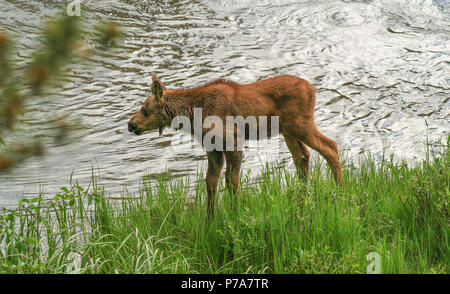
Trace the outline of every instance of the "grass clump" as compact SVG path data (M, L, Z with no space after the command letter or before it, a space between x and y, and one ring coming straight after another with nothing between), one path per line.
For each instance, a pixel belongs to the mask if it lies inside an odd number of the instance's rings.
M449 273L449 252L448 239L449 217L448 213L450 152L447 144L438 155L429 155L420 165L412 166L387 159L378 164L371 158L361 161L358 167L351 165L344 168L345 186L337 187L328 173L325 177L320 163L314 164L307 184L283 168L267 167L262 176L253 182L244 177L235 207L233 198L221 184L215 218L208 221L206 214L206 188L201 180L193 193L186 179L174 179L164 175L153 181L144 177L140 198L123 194L119 201L107 198L104 191L96 183L85 189L75 184L63 189L52 199L35 198L21 200L17 209L12 210L4 209L0 217L0 272L5 273L301 273L366 273L369 262L366 258L371 251L379 254L381 273Z

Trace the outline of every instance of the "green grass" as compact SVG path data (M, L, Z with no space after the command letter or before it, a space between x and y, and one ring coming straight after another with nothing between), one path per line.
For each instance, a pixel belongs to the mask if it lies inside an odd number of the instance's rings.
M379 253L382 273L449 273L449 218L448 203L450 192L450 150L447 143L435 157L429 151L425 160L416 166L393 162L392 157L378 164L370 157L360 162L357 167L347 165L344 169L345 186L341 187L335 185L329 173L319 161L313 164L310 181L306 184L282 168L267 167L261 177L252 181L244 175L236 206L233 210L233 198L221 184L215 218L209 221L206 215L206 195L204 181L200 181L195 191L188 190L189 183L184 179L175 179L165 176L153 181L144 177L142 191L139 198L124 194L117 200L110 199L94 181L90 187L70 186L51 199L38 198L20 201L17 210L4 209L0 217L0 273L64 273L72 271L84 273L365 273L369 264L367 253L374 252Z

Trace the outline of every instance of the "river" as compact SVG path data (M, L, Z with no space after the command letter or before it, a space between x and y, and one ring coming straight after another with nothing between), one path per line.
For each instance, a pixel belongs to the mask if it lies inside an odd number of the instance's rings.
M126 188L131 192L138 191L142 176L154 177L167 171L176 176L191 176L195 185L195 174L206 165L206 157L200 146L175 148L172 143L177 131L167 130L160 138L157 130L140 136L128 134L127 121L150 92L151 73L156 72L168 88L193 87L218 78L226 78L243 84L279 74L297 75L311 82L317 89L316 122L322 133L337 141L341 152L350 162L369 152L379 159L383 153L395 153L396 159L417 162L424 157L426 138L434 142L449 135L450 59L450 1L388 0L335 1L279 0L187 0L173 1L101 0L97 1L82 1L81 14L89 24L105 19L119 23L125 35L123 41L111 51L100 51L85 61L70 66L65 82L47 97L48 104L30 102L16 134L8 139L38 136L48 146L46 156L32 158L0 177L0 206L13 207L21 197L33 197L42 192L51 197L60 187L68 185L70 177L85 187L91 181L92 166L108 192L115 196ZM13 36L16 42L18 63L22 65L39 43L39 34L46 20L60 11L60 5L71 1L1 0L0 5L0 28ZM276 137L270 145L259 146L245 152L243 173L256 177L264 161L282 163L293 169L291 157L281 137ZM48 137L48 126L44 127L39 123L54 115L67 115L82 122L84 128L70 135L75 142L59 145Z

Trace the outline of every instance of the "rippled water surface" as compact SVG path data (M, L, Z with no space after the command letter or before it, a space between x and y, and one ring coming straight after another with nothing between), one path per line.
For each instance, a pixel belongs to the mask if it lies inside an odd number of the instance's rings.
M50 107L31 102L19 136L36 134L46 141L45 132L38 123L45 117L66 114L83 122L85 129L74 134L75 143L60 146L47 139L48 151L46 157L30 159L10 173L0 177L0 206L14 206L18 198L33 195L43 189L49 194L67 184L73 171L73 179L85 184L91 180L91 165L100 169L101 181L112 194L122 191L125 184L130 191L138 189L141 177L145 174L154 176L167 170L176 175L195 175L198 169L205 166L205 155L200 146L191 149L170 147L175 131L169 130L160 138L157 131L137 137L128 133L126 123L150 91L151 73L156 72L169 88L192 87L217 78L227 78L243 84L279 74L293 74L306 79L317 87L316 122L323 133L337 141L346 158L354 159L367 150L379 156L385 151L411 161L423 158L428 122L428 136L432 142L449 134L450 60L450 1L388 0L359 1L217 0L171 1L103 0L98 1L83 1L82 14L91 24L102 19L113 20L122 26L125 36L123 44L111 51L98 53L85 62L72 66L62 88L56 90ZM39 33L47 17L55 15L63 1L1 0L0 30L5 30L15 37L19 52L17 57L21 63L39 43ZM245 152L244 169L256 174L264 160L283 162L292 169L290 154L279 136L273 140L280 143L280 152L275 154L263 146Z

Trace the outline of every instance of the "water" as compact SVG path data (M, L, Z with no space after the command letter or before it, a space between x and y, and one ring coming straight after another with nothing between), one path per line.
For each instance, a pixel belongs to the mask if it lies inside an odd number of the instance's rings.
M341 151L350 159L356 159L360 154L369 151L379 158L383 151L397 154L398 158L414 162L424 157L424 144L427 134L432 142L449 135L450 59L450 1L393 0L353 1L224 0L164 1L111 0L107 1L83 1L82 14L92 24L101 19L113 20L121 25L126 34L123 44L111 51L99 53L86 62L71 66L66 82L48 98L52 108L31 102L17 138L36 134L49 145L46 157L30 159L0 178L0 206L14 206L18 198L34 196L41 190L50 195L69 182L70 177L84 185L91 180L91 165L99 170L102 183L111 194L123 191L125 184L130 191L136 191L143 174L155 176L167 170L177 176L194 175L206 165L204 153L199 145L192 150L170 148L175 131L167 130L161 138L156 131L138 137L128 133L126 123L150 91L151 73L156 72L169 88L192 87L217 78L227 78L244 84L279 74L294 74L306 79L317 87L316 122L323 133L337 141ZM0 28L15 36L19 52L17 58L21 63L39 43L39 32L48 16L55 15L63 1L1 0ZM72 134L75 140L72 144L58 145L49 139L39 121L56 114L66 114L83 122L85 129ZM280 152L262 147L245 152L243 168L255 175L265 160L282 162L292 169L291 157L280 137L272 140L281 143Z

